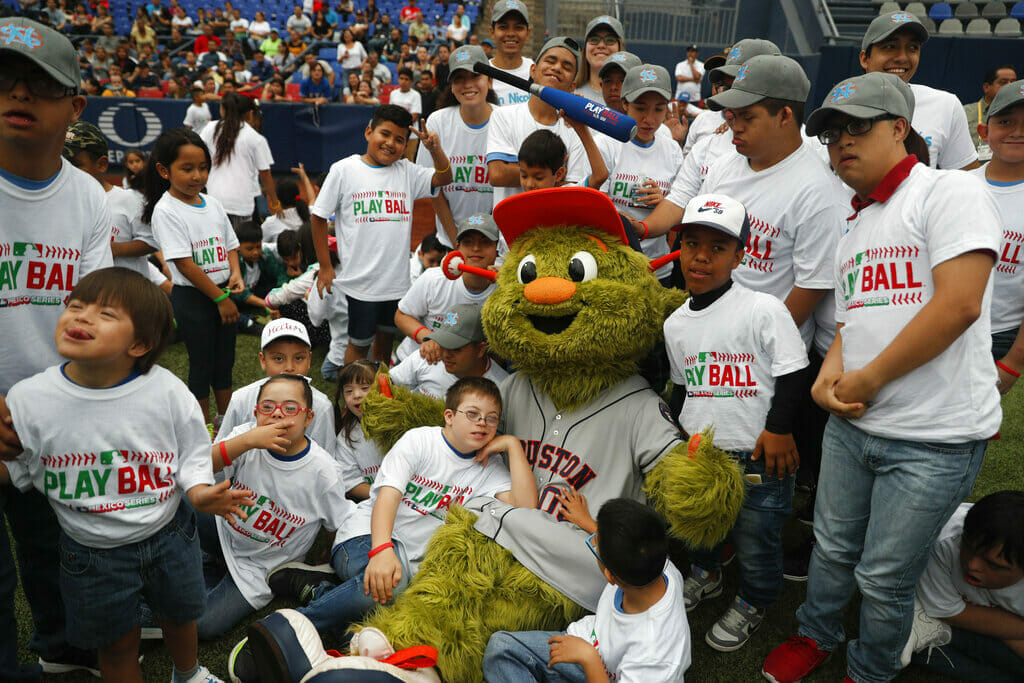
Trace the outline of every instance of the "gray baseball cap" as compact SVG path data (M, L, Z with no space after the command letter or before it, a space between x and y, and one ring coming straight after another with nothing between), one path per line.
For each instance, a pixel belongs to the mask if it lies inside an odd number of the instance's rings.
M799 63L788 57L777 55L761 55L750 59L740 67L730 89L713 96L707 100L708 108L716 111L724 109L737 109L752 105L766 98L805 102L810 89L810 82Z
M456 70L466 70L475 73L474 68L475 64L490 64L481 46L475 45L464 45L451 53L448 62L450 76L455 74Z
M584 34L585 40L596 29L603 26L608 28L616 36L621 39L624 34L623 26L619 20L609 15L601 15L591 20L587 25Z
M988 124L990 117L1018 104L1024 102L1024 79L1015 81L1004 86L998 91L988 109L984 118L984 123Z
M712 69L709 73L710 82L716 82L723 76L736 77L739 68L751 58L762 55L782 55L777 45L770 41L762 39L743 39L734 44L726 54L725 63Z
M897 31L904 29L912 31L923 44L929 37L928 30L914 14L906 11L899 11L891 13L878 15L869 25L862 40L861 48L866 51L868 47L884 40Z
M910 92L910 87L895 75L881 72L872 72L844 80L832 88L821 106L811 114L806 123L806 134L817 137L825 128L828 120L832 114L837 112L859 119L870 119L886 115L893 115L910 121L913 114L912 93L909 102L906 94Z
M76 50L67 38L53 29L31 20L21 17L0 19L0 56L10 53L26 58L42 69L57 82L77 93L80 87L81 73Z
M511 12L516 12L520 14L529 26L529 16L527 7L523 0L499 0L493 7L491 15L491 20L492 24L498 22L506 15Z
M668 100L672 100L672 79L667 70L662 66L650 64L644 64L631 68L627 73L623 83L621 94L622 99L631 102L646 92L654 92L663 96Z
M498 227L491 215L487 213L477 213L469 216L458 224L458 232L456 236L456 241L459 241L467 233L473 231L479 232L492 241L497 242L500 236L500 232Z
M580 59L580 44L574 39L567 36L555 36L548 39L542 46L535 61L539 62L545 53L551 49L558 47L564 48L572 53L576 61L577 69L579 69Z
M454 306L445 314L440 328L425 337L423 341L432 340L445 349L452 350L461 348L467 344L486 341L481 319L481 311L482 307L478 304L459 304Z
M624 74L634 67L643 64L642 60L634 54L626 51L619 51L608 56L598 73L599 78L604 78L610 69L615 68L620 68Z

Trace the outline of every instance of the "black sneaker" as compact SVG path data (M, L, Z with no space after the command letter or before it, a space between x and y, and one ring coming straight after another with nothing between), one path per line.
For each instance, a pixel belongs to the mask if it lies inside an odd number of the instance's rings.
M790 551L784 553L783 562L783 576L785 580L796 582L806 582L808 579L808 570L810 557L815 543L812 538L809 541Z
M244 638L235 645L229 656L228 667L228 672L231 683L261 683L257 666L251 650L248 645L248 638Z
M46 658L40 657L39 662L43 673L52 674L59 674L77 671L86 671L97 678L101 676L98 663L96 650L84 650L67 645L64 650L55 655L51 655Z
M814 490L806 501L805 504L796 511L796 519L802 524L812 527L814 526L814 510L816 498L816 490Z
M303 604L307 603L311 600L313 590L325 582L337 585L340 581L337 575L329 564L311 565L299 562L290 562L281 565L271 571L267 577L267 583L276 597L296 600Z

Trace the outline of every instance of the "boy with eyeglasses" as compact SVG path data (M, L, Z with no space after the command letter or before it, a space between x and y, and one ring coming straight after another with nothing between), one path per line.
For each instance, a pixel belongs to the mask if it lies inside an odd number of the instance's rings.
M912 109L908 84L893 74L869 73L837 84L807 121L807 131L828 146L831 164L851 193L845 233L837 249L834 268L837 332L812 389L813 399L831 414L824 435L815 514L815 545L810 562L806 600L797 612L799 634L774 650L764 662L763 676L776 683L797 682L817 668L844 641L843 613L856 588L862 593L859 637L846 645L848 681L883 681L897 677L914 615L914 589L940 530L973 486L989 440L1000 429L1001 411L990 334L991 273L1000 244L1001 221L980 179L964 172L932 170L907 151Z
M79 118L87 102L78 90L81 78L77 53L66 37L26 18L0 18L0 173L0 350L0 458L12 459L23 451L3 399L14 384L61 362L53 335L66 298L83 275L111 265L110 234L112 220L102 187L92 178L61 158L68 126ZM32 612L34 631L28 647L41 655L43 670L54 673L82 668L98 671L95 653L74 650L65 641L65 614L58 583L58 527L55 515L40 492L0 491L0 504L16 542L23 586ZM18 666L18 629L14 611L14 593L19 579L6 535L0 541L0 680L35 680L40 666Z

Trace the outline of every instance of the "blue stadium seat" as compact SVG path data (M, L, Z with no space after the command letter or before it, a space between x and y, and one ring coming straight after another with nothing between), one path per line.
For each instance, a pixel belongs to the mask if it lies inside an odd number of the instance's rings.
M1024 0L1019 2L1015 3L1011 9L1009 16L1012 18L1020 20L1024 20Z
M933 21L940 22L947 19L951 19L955 16L949 3L943 2L933 4L928 14L928 15Z
M337 48L333 47L322 47L319 49L318 58L329 61L334 60L337 56Z

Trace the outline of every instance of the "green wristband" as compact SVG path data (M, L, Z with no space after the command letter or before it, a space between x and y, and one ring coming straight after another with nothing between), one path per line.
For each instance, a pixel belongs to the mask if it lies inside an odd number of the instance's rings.
M226 299L230 296L229 292L224 292L223 294L213 300L214 303L218 303Z

